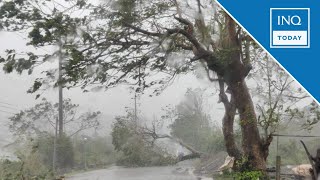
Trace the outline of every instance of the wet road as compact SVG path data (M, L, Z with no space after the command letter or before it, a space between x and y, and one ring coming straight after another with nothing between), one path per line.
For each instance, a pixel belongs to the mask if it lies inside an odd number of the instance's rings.
M126 168L114 166L107 169L98 170L77 174L67 178L67 180L196 180L201 179L191 174L191 169L187 167L182 167L184 168L174 166L172 167L155 167L133 168ZM210 178L203 178L200 180L210 180Z

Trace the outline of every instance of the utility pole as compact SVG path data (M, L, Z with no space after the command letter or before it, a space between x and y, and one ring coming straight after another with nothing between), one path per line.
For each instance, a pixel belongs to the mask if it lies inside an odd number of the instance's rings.
M53 166L53 172L57 171L56 170L57 151L57 143L58 133L60 138L63 134L63 99L62 82L61 84L62 76L62 57L63 59L62 52L62 45L61 38L58 42L59 49L58 52L58 75L59 75L58 79L59 97L58 114L58 118L56 119L55 128L54 140L53 147L53 162L52 160Z
M57 156L56 150L57 152L57 141L58 127L58 119L56 119L55 129L54 142L53 147L54 145L53 150L53 172L55 172L56 166L56 156L57 158L56 154Z
M59 123L58 121L59 127L59 136L60 138L63 134L63 101L63 95L62 78L62 57L63 59L62 52L62 42L60 38L59 43L59 50L58 55L59 67L58 71L59 75L58 79L59 97L59 105L58 110L59 116L58 114Z
M86 171L87 169L87 144L88 138L86 137L84 137L84 164Z
M134 118L136 125L137 123L137 95L135 91L134 102Z

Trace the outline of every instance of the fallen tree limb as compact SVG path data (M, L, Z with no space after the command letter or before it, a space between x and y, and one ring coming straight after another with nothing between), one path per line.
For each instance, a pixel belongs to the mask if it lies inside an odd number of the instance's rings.
M156 128L155 124L152 124L152 128L144 127L139 128L137 132L138 134L143 135L145 140L148 141L149 138L149 140L151 145L153 146L155 141L159 139L169 139L177 143L181 146L185 148L192 153L185 155L178 157L179 162L180 161L184 161L185 160L199 158L203 155L205 154L205 153L198 151L191 146L185 143L181 140L172 136L165 134L159 134L156 132Z
M305 150L308 157L310 163L312 167L312 172L314 173L311 173L312 177L313 180L317 180L318 174L315 162L314 159L316 158L313 158L311 154L309 152L305 144L301 139L300 141L302 144Z

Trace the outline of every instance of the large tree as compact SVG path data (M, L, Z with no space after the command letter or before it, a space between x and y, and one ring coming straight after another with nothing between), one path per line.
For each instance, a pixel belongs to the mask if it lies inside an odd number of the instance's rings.
M121 84L129 84L139 92L147 88L154 88L157 95L176 75L193 70L196 64L202 65L207 72L211 81L218 81L220 89L220 101L224 104L225 112L223 119L223 129L228 153L238 159L243 155L247 160L243 167L265 171L266 165L267 151L269 144L260 137L258 126L258 121L252 99L246 83L246 77L251 69L250 56L249 52L254 43L233 20L211 0L195 0L191 1L163 0L148 1L136 0L129 0L107 1L96 5L90 4L84 0L69 0L63 1L51 0L40 2L36 0L25 1L20 0L2 2L0 9L0 18L2 26L5 30L19 31L24 30L28 32L29 40L28 44L37 47L60 44L63 50L63 58L65 58L63 79L58 82L52 70L46 71L47 78L37 79L30 91L35 92L47 83L61 84L65 87L81 86L87 92L89 85L96 85L96 88L109 88ZM0 59L6 72L27 70L31 73L33 68L51 58L57 57L57 52L37 54L31 52L21 56L15 50L7 50L8 56ZM234 141L233 124L236 111L239 113L242 136L242 150L239 150ZM227 96L225 86L232 95ZM212 78L213 74L217 78Z

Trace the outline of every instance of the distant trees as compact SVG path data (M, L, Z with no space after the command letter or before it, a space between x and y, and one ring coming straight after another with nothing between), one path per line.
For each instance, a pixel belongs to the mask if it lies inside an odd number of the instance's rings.
M42 101L33 107L16 114L9 118L10 122L9 127L11 131L18 138L17 142L27 143L31 140L32 147L39 155L39 157L44 164L49 167L53 165L59 169L67 169L73 167L74 159L74 151L71 137L85 130L97 128L100 125L99 120L100 111L94 112L78 113L78 105L72 103L70 99L66 99L63 103L64 113L64 118L63 116L66 132L61 136L57 136L56 132L58 124L57 120L58 118L58 103L52 103L43 98Z
M54 145L54 136L53 136L49 134L41 133L30 142L34 151L33 154L37 154L42 164L50 169L52 168L53 161L54 159L52 158L56 158L55 161L55 165L57 169L61 172L66 172L73 168L75 162L74 158L74 154L75 150L71 138L65 135L61 136L58 137L56 141L56 157L53 157Z
M112 144L112 140L111 136L104 136L94 135L92 136L76 136L72 138L72 142L74 151L74 169L81 169L85 168L85 164L87 164L87 168L102 168L114 163L115 163L119 155L114 149L114 147Z
M0 179L37 179L41 180L54 179L55 175L58 175L52 169L53 137L46 134L40 134L38 137L31 139L13 147L9 147L17 158L18 159L0 159ZM115 152L111 142L110 137L100 136L86 136L86 140L81 136L74 136L71 138L64 137L58 144L62 147L57 149L66 150L58 157L57 162L59 166L59 171L68 172L72 170L81 170L85 169L85 164L87 168L103 168L114 163L119 155L119 153Z
M186 92L184 100L179 103L175 108L171 109L167 108L164 115L159 120L155 119L150 122L141 122L140 118L136 119L134 114L128 110L127 115L117 117L112 130L112 141L116 150L123 153L123 157L120 162L140 166L169 164L188 159L199 158L205 154L219 152L224 150L224 145L222 132L210 122L210 117L204 113L203 105L204 105L203 98L204 90L198 89L194 90L190 89ZM191 152L182 154L177 157L173 157L174 155L166 151L164 147L160 148L158 142L161 140L168 140L172 145L177 144ZM169 123L168 129L170 134L163 133L163 124L166 124ZM170 118L171 122L167 122Z
M174 137L179 139L188 144L194 148L198 150L206 153L211 152L211 153L220 151L225 150L222 133L220 129L214 125L209 116L205 112L203 108L205 99L204 94L205 90L197 89L188 89L183 100L175 107L175 115L173 119L172 118L173 122L170 126L171 134Z
M31 178L42 180L48 179L52 179L54 178L54 174L48 168L43 165L37 154L29 154L29 152L25 152L24 154L25 156L19 158L19 161L15 161L4 159L0 160L0 178L5 180L14 179L33 179Z
M55 130L57 125L56 121L58 118L58 103L54 103L50 102L43 98L41 102L37 104L33 107L22 111L9 118L10 121L9 126L10 130L17 136L26 136L31 137L38 134L47 134L51 135L55 134ZM66 128L65 132L66 136L72 136L84 130L97 128L100 124L99 119L100 111L92 112L88 112L80 114L78 108L79 105L72 103L70 99L66 99L63 101L64 117L63 117Z

